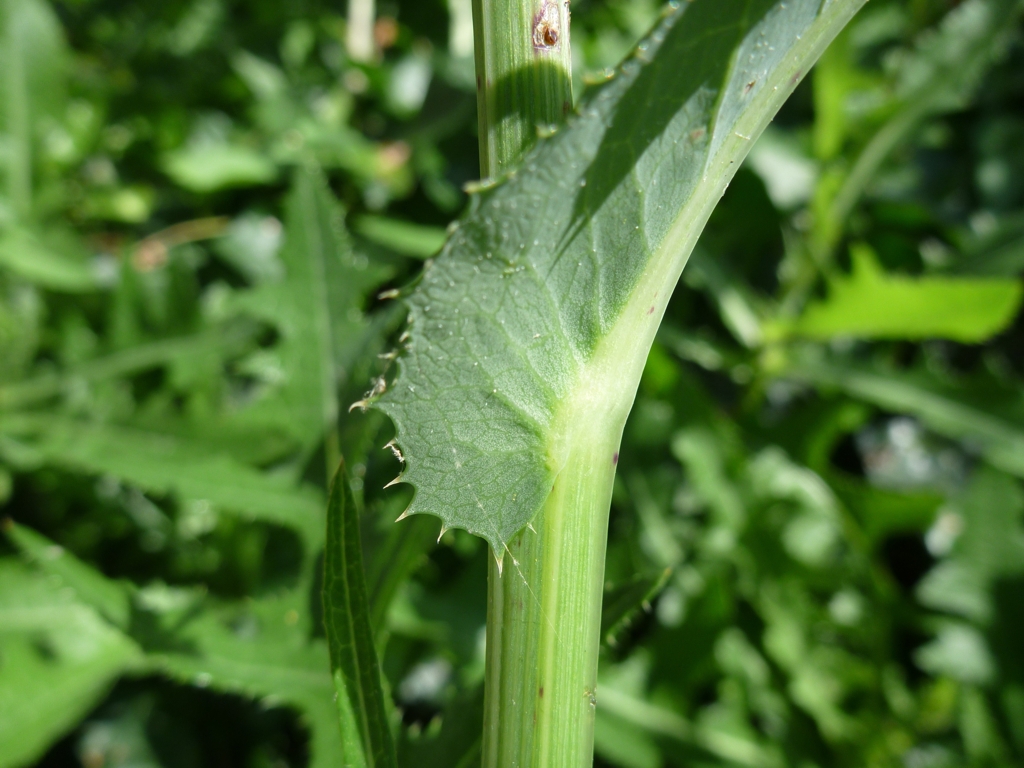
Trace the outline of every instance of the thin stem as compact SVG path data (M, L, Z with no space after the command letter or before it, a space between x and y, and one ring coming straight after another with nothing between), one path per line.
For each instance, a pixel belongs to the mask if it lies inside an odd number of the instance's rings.
M374 28L375 18L375 0L349 0L346 24L346 47L348 55L353 61L362 63L371 61L375 54Z
M621 423L604 430L602 423L580 419L589 429L570 444L568 461L556 481L548 502L529 530L522 532L490 567L483 751L484 768L557 766L567 768L589 766L592 760L598 650L608 515ZM494 177L514 166L535 140L539 129L560 122L572 107L568 3L558 0L472 0L477 74L481 176Z
M486 178L495 176L517 163L527 148L535 142L538 127L559 123L572 108L571 63L568 3L558 0L473 0L473 9L479 121L481 175Z

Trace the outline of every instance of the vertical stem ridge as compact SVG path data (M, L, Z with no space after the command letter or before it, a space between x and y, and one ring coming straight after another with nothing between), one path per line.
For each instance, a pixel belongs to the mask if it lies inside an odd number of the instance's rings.
M617 422L577 430L566 465L559 474L545 507L534 522L535 530L526 529L510 543L501 571L493 561L490 570L483 764L486 768L539 767L584 768L592 763L597 666L600 641L600 620L608 518L621 424Z

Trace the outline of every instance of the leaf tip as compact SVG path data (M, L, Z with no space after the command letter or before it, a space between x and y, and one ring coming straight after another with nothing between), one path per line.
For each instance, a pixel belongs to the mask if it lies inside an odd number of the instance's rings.
M358 408L358 409L364 411L387 390L387 385L383 375L374 379L371 390L365 394L363 398L351 404L348 409L348 413Z
M395 439L393 439L382 447L383 451L390 449L393 454L398 461L403 464L405 463L405 458L397 444ZM386 487L388 487L398 481L398 477L397 479L390 482Z
M398 523L414 514L411 507L404 511L396 518L395 523Z

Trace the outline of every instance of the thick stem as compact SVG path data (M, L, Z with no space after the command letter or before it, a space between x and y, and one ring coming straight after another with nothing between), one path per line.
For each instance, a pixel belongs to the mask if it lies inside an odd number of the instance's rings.
M483 760L484 768L539 767L584 768L592 764L601 609L609 508L621 426L602 431L590 425L573 439L568 460L532 530L527 529L512 542L499 567L492 561L489 577L489 592Z
M484 768L583 767L592 764L594 718L601 603L609 505L621 422L608 429L582 418L568 449L568 459L545 506L531 528L521 533L490 567L483 754ZM536 138L539 129L560 122L572 107L569 3L562 0L473 0L478 97L481 175L493 178L516 164Z

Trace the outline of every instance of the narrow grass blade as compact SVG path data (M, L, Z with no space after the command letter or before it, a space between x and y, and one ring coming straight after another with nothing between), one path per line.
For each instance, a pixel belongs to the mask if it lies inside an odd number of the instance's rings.
M324 586L324 616L344 746L344 766L373 768L390 768L396 765L395 748L387 719L379 665L374 646L363 570L358 518L351 490L342 465L336 473L328 507L327 537Z

